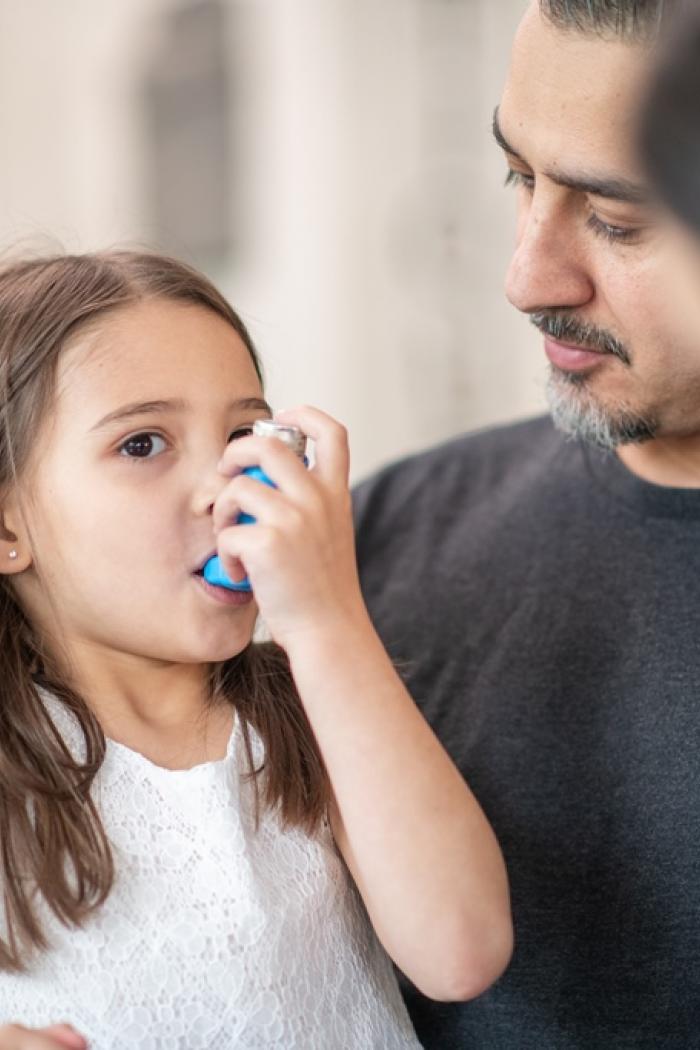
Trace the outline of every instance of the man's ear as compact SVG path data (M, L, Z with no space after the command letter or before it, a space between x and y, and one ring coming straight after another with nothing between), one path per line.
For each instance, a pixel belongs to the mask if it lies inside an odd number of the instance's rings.
M7 575L14 575L27 569L31 565L32 560L27 531L17 501L9 496L0 508L0 574Z

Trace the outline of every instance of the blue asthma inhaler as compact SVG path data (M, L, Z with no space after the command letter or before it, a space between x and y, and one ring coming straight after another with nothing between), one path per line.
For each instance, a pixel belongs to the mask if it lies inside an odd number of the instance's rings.
M281 441L308 465L305 455L306 445L306 437L299 428L280 424L272 420L262 419L253 423L253 435L260 437L273 437ZM209 584L240 592L250 592L252 588L248 579L235 582L228 577L218 556L214 556L206 562L203 571L204 578ZM253 466L242 470L244 474L273 488L277 487L259 466ZM236 520L236 524L254 524L256 519L242 512Z

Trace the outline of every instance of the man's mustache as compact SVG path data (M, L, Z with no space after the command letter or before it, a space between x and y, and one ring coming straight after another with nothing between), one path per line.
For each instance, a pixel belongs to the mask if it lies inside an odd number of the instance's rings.
M571 315L541 311L530 314L530 322L543 333L558 341L588 349L612 354L627 365L631 365L631 356L623 344L608 332L604 330L578 320Z

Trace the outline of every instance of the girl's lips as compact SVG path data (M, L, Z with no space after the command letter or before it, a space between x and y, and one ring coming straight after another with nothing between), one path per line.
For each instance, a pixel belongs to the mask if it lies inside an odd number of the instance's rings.
M201 561L193 571L193 572L197 574L201 574L207 562L217 554L217 550L215 548Z
M572 372L581 372L589 370L599 365L611 356L608 352L587 350L557 342L549 337L545 337L544 342L545 352L551 363L563 371Z
M253 601L253 596L252 592L241 592L229 590L225 588L212 585L207 582L201 574L193 573L193 578L203 591L213 600L221 604L233 607L245 606L249 604Z

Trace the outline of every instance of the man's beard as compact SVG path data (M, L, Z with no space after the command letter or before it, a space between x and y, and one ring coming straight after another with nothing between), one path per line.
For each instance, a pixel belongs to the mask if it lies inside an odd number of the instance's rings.
M552 365L546 391L548 404L555 426L564 433L610 451L626 444L646 442L654 438L658 430L658 422L624 404L611 407L603 404L590 392L587 374L566 372ZM540 331L556 340L615 356L627 367L631 367L631 355L622 343L605 330L580 322L570 315L540 312L531 315L530 320Z
M657 437L658 425L655 420L646 417L623 405L612 407L601 404L587 388L586 377L564 372L552 366L546 389L547 402L556 428L574 438L580 439L611 452L622 445L645 442Z

